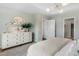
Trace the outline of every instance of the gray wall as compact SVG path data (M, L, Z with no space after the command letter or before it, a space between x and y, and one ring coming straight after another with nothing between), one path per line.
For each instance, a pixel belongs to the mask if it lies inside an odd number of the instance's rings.
M8 22L9 22L14 19L11 19L15 16L20 16L24 18L27 22L32 22L33 20L32 15L28 14L15 10L6 8L7 9L3 8L3 10L0 10L0 33L4 32L6 29L6 24L8 24Z
M35 31L34 29L35 35L35 42L41 41L42 39L42 20L43 16L41 15L36 15L35 18L36 18L35 21Z
M12 19L14 16L20 16L23 17L27 22L31 22L33 24L33 29L32 29L32 32L34 32L36 36L35 36L35 40L37 42L41 40L41 37L42 37L42 16L46 16L41 14L28 14L28 13L25 13L14 9L9 9L9 8L2 8L0 9L0 33L5 32L7 27L6 24L8 24L11 20L14 20ZM1 36L1 35L0 35ZM1 37L0 38L1 38Z
M72 10L74 11L70 11L60 14L59 13L56 17L55 15L56 23L56 37L64 37L64 20L70 18L74 18L74 27L75 25L74 30L74 39L78 39L79 37L79 10Z
M55 26L56 24L55 29L55 33L56 37L64 37L64 30L63 26L64 20L62 20L62 19L59 15L54 18L55 20Z
M29 22L33 23L33 26L35 24L34 20L35 20L33 15L32 14L28 14L23 12L11 9L5 8L0 8L0 45L1 43L1 33L6 31L7 26L5 25L7 24L12 20L14 19L11 19L15 16L20 16L24 18L24 20L25 18L27 22ZM32 30L34 33L34 26Z

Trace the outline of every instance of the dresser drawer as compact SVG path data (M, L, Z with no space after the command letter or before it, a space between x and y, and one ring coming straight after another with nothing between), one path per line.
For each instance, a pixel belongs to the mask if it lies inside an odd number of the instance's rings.
M3 49L15 46L29 42L33 41L32 40L32 33L30 32L19 32L15 33L10 33L2 34L1 45L2 50Z

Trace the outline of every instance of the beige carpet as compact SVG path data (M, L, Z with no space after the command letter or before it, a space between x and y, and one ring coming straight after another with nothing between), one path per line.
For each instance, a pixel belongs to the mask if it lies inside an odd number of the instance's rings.
M0 56L26 56L28 47L34 43L29 43L27 44L26 44L12 48L4 50L5 51L0 51Z

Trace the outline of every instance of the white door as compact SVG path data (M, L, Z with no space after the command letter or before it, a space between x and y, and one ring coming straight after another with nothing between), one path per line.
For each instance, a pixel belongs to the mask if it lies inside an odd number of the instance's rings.
M55 20L44 20L43 27L43 32L44 38L49 39L55 37Z

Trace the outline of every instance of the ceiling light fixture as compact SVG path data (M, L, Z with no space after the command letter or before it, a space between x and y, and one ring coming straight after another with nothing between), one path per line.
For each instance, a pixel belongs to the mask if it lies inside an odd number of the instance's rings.
M46 11L49 12L50 12L50 8L47 8Z
M68 5L68 3L62 3L63 7L64 6Z
M61 13L63 12L63 9L62 9L58 12Z
M54 3L56 4L52 4L52 6L51 6L47 8L46 7L46 12L55 12L62 13L64 8L64 6L68 5L68 3Z

